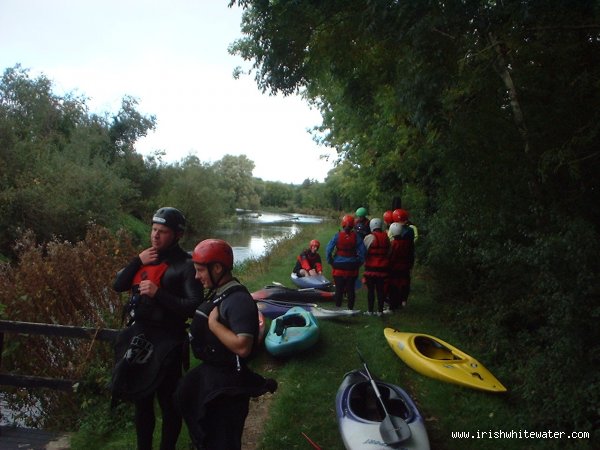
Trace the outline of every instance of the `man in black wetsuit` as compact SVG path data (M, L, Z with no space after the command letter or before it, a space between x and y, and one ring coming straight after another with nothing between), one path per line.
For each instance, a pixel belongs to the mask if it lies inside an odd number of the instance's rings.
M249 410L249 399L275 390L277 386L275 380L264 378L248 368L247 363L257 349L259 328L257 306L247 289L232 275L233 261L233 250L227 242L217 239L208 239L201 242L195 247L192 257L196 271L196 277L209 291L206 301L200 305L196 312L190 328L192 352L203 362L187 373L182 380L175 395L175 402L185 420L193 442L197 449L220 450L239 450L245 421Z
M113 288L119 292L131 291L131 299L126 309L129 326L121 332L115 346L116 364L113 374L112 389L114 398L133 401L135 405L135 421L138 450L152 450L152 440L155 424L154 401L156 396L162 412L161 450L175 450L183 419L171 400L182 373L183 358L187 345L186 321L193 316L195 309L203 301L203 285L195 279L195 271L190 255L181 248L178 243L185 229L185 217L178 209L167 207L158 209L152 218L151 247L144 250L117 274Z

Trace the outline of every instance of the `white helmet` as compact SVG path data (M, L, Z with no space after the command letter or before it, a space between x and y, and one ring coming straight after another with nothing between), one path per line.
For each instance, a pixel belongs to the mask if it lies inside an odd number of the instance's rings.
M400 223L396 222L395 222L391 224L389 230L391 235L394 236L398 236L401 234L402 226Z
M378 218L374 218L370 220L369 225L370 230L382 229L382 220Z

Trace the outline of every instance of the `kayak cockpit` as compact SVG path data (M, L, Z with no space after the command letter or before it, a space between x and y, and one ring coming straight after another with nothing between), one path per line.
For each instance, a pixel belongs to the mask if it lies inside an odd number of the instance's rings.
M424 356L431 359L448 361L453 360L461 360L462 358L453 353L451 350L439 342L427 336L416 336L414 339L414 347Z
M370 383L366 381L355 384L350 388L349 397L349 407L354 415L364 420L376 422L380 422L385 418L385 414L381 405ZM383 401L389 414L393 416L399 417L408 422L413 419L413 414L411 410L397 393L384 384L377 383Z

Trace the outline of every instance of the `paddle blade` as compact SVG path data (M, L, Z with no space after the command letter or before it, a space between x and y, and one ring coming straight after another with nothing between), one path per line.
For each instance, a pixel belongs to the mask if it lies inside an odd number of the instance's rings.
M388 414L380 424L380 433L384 442L389 445L393 445L398 444L407 440L411 437L411 431L407 423L402 418Z

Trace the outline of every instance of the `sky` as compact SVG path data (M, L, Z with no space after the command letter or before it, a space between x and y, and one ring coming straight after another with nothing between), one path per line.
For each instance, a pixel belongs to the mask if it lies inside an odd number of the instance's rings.
M240 29L242 10L236 6L230 9L226 0L0 0L0 66L1 72L20 63L34 77L43 74L53 81L55 95L71 93L88 98L87 103L92 113L117 113L124 96L137 98L139 113L157 116L156 130L138 142L137 151L146 156L157 150L165 150L164 162L173 163L193 154L204 162L212 163L227 155L245 155L255 163L254 176L265 180L299 184L308 178L323 182L332 165L336 154L331 148L317 145L307 130L321 124L320 114L299 97L270 96L257 88L253 74L236 80L232 76L235 66L249 67L249 63L227 52L228 45L242 37Z

